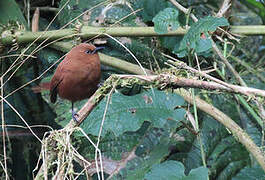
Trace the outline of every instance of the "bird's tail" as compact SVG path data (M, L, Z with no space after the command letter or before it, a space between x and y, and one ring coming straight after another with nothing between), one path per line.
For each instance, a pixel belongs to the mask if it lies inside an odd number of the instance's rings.
M34 93L41 93L39 92L50 90L50 82L44 82L42 83L41 83L37 86L32 87L31 89L32 89Z

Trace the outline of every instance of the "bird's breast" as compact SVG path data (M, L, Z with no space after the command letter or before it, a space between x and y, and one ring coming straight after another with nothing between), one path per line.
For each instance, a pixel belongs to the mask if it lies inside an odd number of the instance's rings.
M62 71L63 77L62 82L59 84L58 89L58 93L61 98L66 99L67 99L73 102L88 98L93 95L97 88L100 80L101 73L100 68L100 64L98 63L91 63L89 64L81 64L83 65L74 64L68 68L64 69L63 73Z

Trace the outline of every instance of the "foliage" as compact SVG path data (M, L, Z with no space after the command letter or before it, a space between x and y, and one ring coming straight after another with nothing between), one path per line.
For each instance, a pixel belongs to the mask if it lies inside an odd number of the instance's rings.
M19 22L21 24L26 25L26 21L24 17L22 12L20 11L20 7L18 5L15 1L16 0L9 0L5 1L1 1L0 4L0 10L1 14L0 19L1 24L6 24L10 22L12 20L14 22Z
M173 47L173 52L177 54L180 58L185 56L192 50L198 54L209 51L211 48L211 38L209 33L215 32L217 28L221 26L227 26L229 25L228 21L224 18L218 18L210 16L209 16L199 20L199 21L195 23L189 28L188 32L184 36L179 45L178 43ZM176 30L179 26L178 15L178 11L171 8L168 8L163 11L162 11L154 17L153 21L155 25L155 30L156 32L161 34L166 33L170 30L172 31Z
M253 11L260 16L264 24L265 20L265 7L264 3L265 3L263 0L258 1L252 0L244 0L246 1L240 0L241 2L242 3L246 5L249 9Z
M192 131L192 125L184 116L187 111L194 113L193 107L184 102L182 97L169 90L154 89L144 90L146 86L132 85L116 89L108 102L108 95L96 106L88 117L80 126L93 142L97 141L103 118L105 119L100 139L99 147L103 155L113 167L125 166L112 175L111 179L208 179L247 179L264 179L264 173L249 153L224 126L205 113L198 110L198 120L200 137ZM237 84L236 80L219 59L211 53L212 46L211 39L216 41L221 50L224 43L215 39L216 31L219 27L230 26L227 18L217 18L204 13L215 11L219 6L217 2L191 1L177 1L186 7L194 7L191 11L199 18L198 22L192 22L191 18L178 10L167 0L138 0L116 1L62 0L55 2L55 7L63 8L49 29L58 29L64 26L75 28L86 25L95 26L125 26L139 27L154 26L155 31L161 36L180 27L184 28L189 25L189 30L184 36L172 37L136 37L116 38L133 53L144 67L155 71L159 74L169 67L164 64L168 60L161 53L168 54L185 62L191 66L197 64L195 53L198 55L200 67L205 71L215 66L218 71L209 74L221 80L221 75L230 83ZM48 125L55 129L60 129L68 124L71 119L70 103L64 100L60 100L54 105L49 102L49 92L44 92L40 95L32 93L31 87L26 87L6 98L8 102L13 105L29 125L37 124ZM264 73L262 68L264 64L264 37L249 37L241 40L240 44L228 39L229 43L223 50L235 69L249 86L264 89L265 83L261 77ZM26 130L16 127L7 127L10 139L7 144L8 171L13 179L31 179L32 171L37 163L40 145L32 134ZM203 90L195 90L196 94L225 113L244 129L257 145L262 147L262 137L264 129L256 122L250 110L243 106L238 97L230 94ZM62 56L62 52L50 48L46 48L34 54L38 60L31 58L24 61L25 57L19 58L15 64L24 63L16 73L14 69L4 77L5 84L3 93L8 94L36 77L48 68ZM13 0L0 1L0 30L1 36L11 34L15 37L24 32L29 27L26 20L26 7L22 2ZM91 163L95 157L95 148L81 132L75 131L72 136L71 142L78 152ZM135 59L115 41L107 38L104 53L111 56L120 58L132 63L136 64ZM238 5L240 9L232 7L234 11L244 12L252 10L258 14L264 22L264 7L261 2L248 0ZM26 125L5 102L4 107L5 123L9 125ZM0 48L1 56L21 54L28 45L19 45L19 48L10 52L11 47ZM111 68L102 66L102 82L113 73L126 73L117 68ZM52 12L43 15L41 10L40 29L44 29L54 16ZM9 57L1 60L2 76L17 58ZM242 97L254 113L258 114L260 110L255 101ZM49 129L42 127L37 130L33 129L41 138ZM48 81L56 68L52 67L50 72L44 75L42 82ZM82 164L74 163L74 171L79 172L83 171ZM80 109L87 100L76 103L76 110ZM240 59L243 63L235 62L230 56L230 49L232 55ZM205 155L205 162L207 168L203 167L202 149ZM80 37L73 37L71 42L80 42ZM90 8L91 10L84 16L76 17ZM196 79L193 74L187 71L187 76ZM52 1L47 1L44 6L52 6ZM33 53L33 48L29 48L25 54ZM7 80L14 71L14 76L8 82ZM242 4L246 4L250 9L245 8ZM40 2L35 2L39 6L43 6ZM1 150L4 148L1 138ZM133 158L129 159L129 154L133 154ZM245 24L238 20L237 24ZM0 174L5 174L1 168ZM208 7L214 8L209 12ZM131 12L141 10L135 14ZM255 70L248 70L250 66ZM106 116L103 115L107 107ZM3 159L1 155L1 164Z
M236 175L236 176L231 179L236 180L252 180L256 179L257 180L261 180L265 178L265 175L263 170L258 166L253 166L255 167L246 167L240 171L241 172Z
M194 169L190 172L188 176L185 176L184 171L184 167L182 163L175 161L167 161L165 162L157 165L153 165L153 166L150 172L146 174L145 179L149 180L150 179L155 180L166 179L170 180L179 179L186 179L184 180L193 179L203 180L207 179L208 175L208 171L207 168L203 167L201 167Z
M153 19L155 31L160 34L164 34L168 32L168 31L172 31L176 30L179 26L178 15L178 10L171 8L167 8L159 12Z
M153 127L163 127L165 123L168 118L172 118L176 122L184 119L184 115L185 113L184 109L179 109L173 110L177 106L182 106L184 102L183 98L178 95L169 93L170 94L166 94L160 91L155 90L132 96L125 96L119 93L112 94L111 104L109 104L108 110L105 121L102 134L104 136L107 131L112 131L114 135L119 136L127 131L135 131L140 128L144 121L150 121ZM103 100L99 105L91 114L87 120L81 126L87 134L98 135L99 129L106 105L107 100ZM126 116L126 121L123 120Z
M197 22L192 25L188 31L186 35L185 35L180 43L179 47L175 47L174 49L174 53L177 53L178 56L183 57L191 50L193 50L197 53L200 53L208 51L211 47L210 33L215 31L217 27L229 25L228 21L224 18L218 18L209 16L201 19Z

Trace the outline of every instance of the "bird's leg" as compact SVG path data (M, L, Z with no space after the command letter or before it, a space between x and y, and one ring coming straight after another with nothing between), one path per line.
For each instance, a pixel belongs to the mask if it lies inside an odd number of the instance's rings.
M97 88L99 88L104 85L103 84L101 81L98 85L97 83Z
M77 116L78 117L79 116L74 110L74 102L72 102L72 117L75 122L79 122L78 121L76 117Z

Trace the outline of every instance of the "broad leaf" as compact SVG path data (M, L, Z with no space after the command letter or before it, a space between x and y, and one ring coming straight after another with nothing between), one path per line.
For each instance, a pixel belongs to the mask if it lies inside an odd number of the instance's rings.
M181 162L175 161L166 161L166 162L159 164L153 165L153 166L150 172L145 175L145 179L150 180L159 180L163 179L168 180L177 180L175 179L182 180L206 180L208 176L208 172L207 168L203 167L201 167L191 170L190 174L187 177L184 173L184 166Z
M163 127L163 126L168 118L172 119L176 122L183 119L185 113L184 109L174 109L176 106L184 104L184 100L181 96L171 93L166 94L166 93L162 91L154 90L154 94L152 91L145 92L134 96L126 96L119 93L113 94L111 98L111 102L109 103L105 121L104 123L102 136L104 136L107 131L111 131L117 136L118 136L127 131L135 131L139 129L142 125L144 121L149 121L155 127ZM106 98L98 105L84 122L81 126L85 131L87 133L98 136L98 134L101 123L106 105Z
M234 180L264 180L265 178L265 174L261 167L260 166L256 166L254 167L247 167L243 169L233 178L231 179Z
M231 178L234 174L244 167L250 160L248 152L229 132L223 125L215 120L211 117L199 111L200 119L202 123L200 125L200 130L203 147L206 158L206 163L211 173L210 176L211 179L227 179ZM189 151L186 156L185 163L184 163L187 172L202 165L202 160L199 141L196 137L193 142L185 142L188 143L193 143ZM212 104L233 119L238 120L236 119L237 115L235 103L226 103L232 98L228 95L224 97L216 95L212 95Z
M134 9L138 9L143 8L143 11L140 11L139 13L141 17L144 22L148 22L152 21L153 18L161 11L166 8L170 5L166 0L136 0L132 2L136 5L135 6Z
M117 138L113 133L109 133L104 137L100 141L99 147L104 157L108 158L110 163L112 161L112 169L121 165L125 167L111 178L114 179L144 179L145 174L149 172L152 166L159 163L163 160L169 155L170 151L170 147L174 146L176 140L173 135L178 124L171 120L167 120L165 125L161 128L157 128L151 127L151 123L145 122L139 130L135 132L126 132L121 135ZM94 159L95 153L95 148L83 137L76 137L83 141L74 141L82 144L78 151L88 159ZM131 159L125 160L128 158L128 154L134 154ZM92 137L92 141L96 142L96 137Z
M213 32L215 31L217 27L223 26L227 26L229 25L228 21L224 18L220 18L209 16L199 20L199 21L193 24L190 28L187 33L182 40L179 47L175 47L174 51L173 52L177 54L181 57L185 56L189 50L195 50L197 53L206 51L210 49L211 49L210 36L209 32Z
M168 32L169 31L173 31L177 29L180 25L178 19L178 15L179 13L177 9L169 8L167 8L157 14L153 19L152 21L154 22L154 28L156 32L160 34L164 34Z
M3 1L0 1L0 23L2 24L6 24L10 22L10 21L14 21L17 22L17 21L21 24L23 24L26 28L27 23L18 5L15 0L7 0Z

